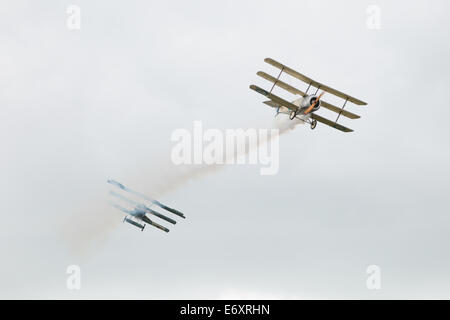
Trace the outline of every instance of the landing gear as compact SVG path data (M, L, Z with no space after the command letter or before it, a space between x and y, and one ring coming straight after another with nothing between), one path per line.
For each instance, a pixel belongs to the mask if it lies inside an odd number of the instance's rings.
M290 113L289 119L290 117L290 120L292 120L297 116L297 112L293 111Z
M312 120L310 126L311 124L311 128L312 130L315 129L315 128L317 124L317 120L314 119Z
M279 111L280 107L277 107L277 110L275 116L276 118L280 112Z

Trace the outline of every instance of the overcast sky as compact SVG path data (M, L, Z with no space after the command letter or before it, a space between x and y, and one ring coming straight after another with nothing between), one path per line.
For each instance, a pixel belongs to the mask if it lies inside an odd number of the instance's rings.
M449 136L450 29L448 1L81 1L3 1L0 5L0 137L1 148L0 298L287 298L450 298ZM262 61L269 56L323 83L368 102L368 107L348 105L347 109L362 116L358 121L342 118L342 123L356 131L345 134L319 123L314 131L303 125L280 137L280 169L277 175L261 177L258 165L227 166L187 179L196 169L175 166L170 159L172 131L181 128L192 130L193 120L200 120L206 129L272 128L274 111L262 103L264 98L248 88L252 83L269 90L271 85L255 75L259 69L276 76L278 71ZM107 178L115 179L184 212L188 218L179 221L168 234L147 226L144 232L122 223L123 215L109 205ZM366 268L372 264L381 267L381 290L366 289ZM81 30L68 30L66 9L73 3L81 8ZM81 290L67 290L67 266L78 265L81 269ZM380 9L380 29L368 29L368 6L375 5ZM284 81L302 87L296 80L284 75ZM277 94L292 100L296 97L275 89ZM334 115L318 110L330 119Z

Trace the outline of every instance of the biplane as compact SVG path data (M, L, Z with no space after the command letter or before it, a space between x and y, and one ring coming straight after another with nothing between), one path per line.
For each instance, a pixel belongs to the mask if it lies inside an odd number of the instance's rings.
M257 72L257 75L273 83L271 90L267 91L255 85L250 85L251 89L265 96L270 100L262 102L265 104L276 109L276 115L281 114L287 114L292 121L295 118L309 124L313 130L319 122L344 132L350 132L354 131L338 123L339 118L342 116L352 119L357 119L361 117L344 109L348 102L358 105L367 105L367 103L316 81L276 61L268 57L263 61L281 70L276 78L262 71ZM283 72L308 84L306 91L302 91L280 80L280 78ZM287 101L280 97L272 93L275 85L295 95L300 95L301 97L291 102ZM326 92L345 100L341 108L322 100L322 97ZM322 107L338 114L335 121L330 120L318 115L316 112ZM314 94L309 93L310 89L316 89ZM323 92L317 95L320 89Z
M167 206L158 201L131 189L120 183L114 180L110 179L106 181L112 185L117 187L122 190L131 194L139 197L151 203L152 204L145 204L131 199L121 194L115 192L111 190L110 194L116 198L124 201L134 206L134 209L127 209L115 203L111 203L112 206L126 214L126 215L123 221L137 227L142 231L145 227L145 223L149 224L165 232L169 232L169 229L151 220L147 216L147 214L155 216L172 224L176 224L176 221L150 208L151 206L155 205L172 213L180 217L185 218L184 214L177 210Z

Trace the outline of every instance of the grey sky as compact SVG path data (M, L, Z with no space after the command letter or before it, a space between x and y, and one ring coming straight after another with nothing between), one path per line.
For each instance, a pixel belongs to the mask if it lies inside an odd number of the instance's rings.
M450 83L448 1L316 1L131 1L112 3L108 1L3 1L0 5L0 139L3 150L1 159L0 298L409 298L450 298L449 215L449 97L446 89ZM255 75L259 69L275 75L275 69L262 61L266 57L273 58L321 82L368 102L369 106L347 108L363 117L358 120L341 119L356 132L345 135L321 124L313 131L302 125L280 138L280 172L274 176L260 176L258 166L230 166L178 184L184 169L170 164L171 134L177 128L192 129L193 120L201 120L206 128L265 128L272 124L273 111L261 103L264 98L247 88L252 82L266 89L271 85ZM167 234L148 227L144 233L122 224L122 216L107 204L110 177L185 212L187 219L181 221ZM66 289L66 267L72 264L81 266L82 282L80 292ZM382 290L371 291L366 288L366 266L379 265L382 271ZM66 7L73 3L81 7L81 31L68 31ZM378 5L381 10L381 30L369 30L366 26L368 5ZM289 98L279 88L276 93ZM282 78L295 85L294 79Z

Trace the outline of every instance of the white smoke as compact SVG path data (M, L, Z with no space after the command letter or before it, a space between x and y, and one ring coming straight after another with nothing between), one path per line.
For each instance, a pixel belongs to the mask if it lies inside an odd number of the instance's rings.
M228 165L218 164L212 164L210 165L202 164L196 165L181 165L176 167L176 170L171 169L170 177L165 178L158 189L154 191L162 194L173 191L187 182L212 173L226 167ZM281 114L272 120L271 129L278 129L280 136L293 130L297 125L304 124L304 122L296 118L291 120L283 114ZM246 141L246 146L243 153L235 155L237 157L244 157L253 150L249 145L248 141ZM267 140L258 140L257 146L253 146L253 148L257 148L264 144L269 142L274 136L269 134ZM226 159L225 163L231 163L226 155Z
M72 216L63 227L64 235L72 251L81 258L85 258L87 254L102 246L107 239L108 234L117 228L121 223L120 214L110 214L114 209L107 205L107 198L101 200L104 204L99 204L94 207L90 206L87 208L88 214L82 213ZM227 167L227 165L215 164L208 165L204 164L196 165L183 165L167 168L161 168L158 178L153 177L150 193L153 196L160 197L175 190L189 182ZM291 120L282 113L272 121L270 129L279 129L279 136L291 132L297 125L305 123L298 119ZM237 158L245 156L255 148L259 148L262 144L267 143L275 136L269 134L266 140L258 140L257 145L250 148L247 140L245 151L241 154L236 154Z

